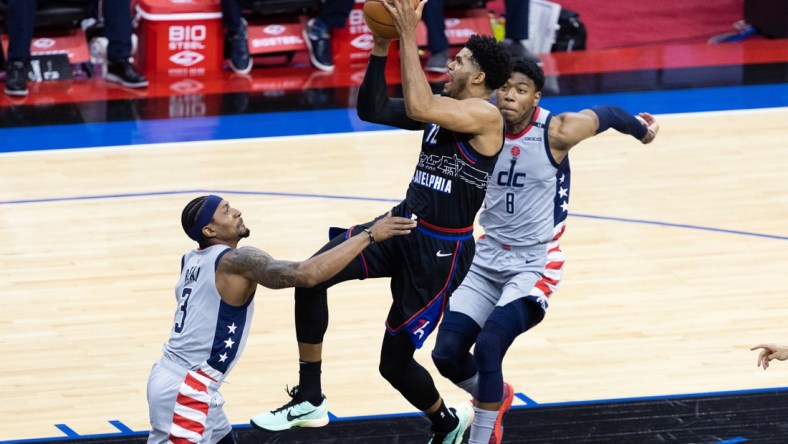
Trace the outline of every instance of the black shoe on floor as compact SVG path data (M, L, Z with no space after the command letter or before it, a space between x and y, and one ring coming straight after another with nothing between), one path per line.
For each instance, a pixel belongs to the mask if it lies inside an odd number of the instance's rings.
M147 79L140 73L136 69L129 60L121 60L117 61L110 61L107 66L107 72L104 79L110 82L118 83L129 88L142 88L147 87L149 83Z
M225 56L229 58L229 65L232 71L238 74L248 74L251 70L253 66L248 45L247 29L248 25L245 19L242 19L242 25L240 30L234 35L227 35L225 38Z
M333 57L331 45L331 31L328 25L318 18L312 18L307 23L307 25L303 31L303 35L309 52L311 62L314 67L325 72L332 72L334 69Z
M7 62L6 73L5 94L9 96L20 97L28 96L28 91L27 84L28 80L27 71L27 63L20 61Z

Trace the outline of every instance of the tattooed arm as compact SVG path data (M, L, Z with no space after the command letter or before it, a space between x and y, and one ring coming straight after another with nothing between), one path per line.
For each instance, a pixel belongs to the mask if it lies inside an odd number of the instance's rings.
M340 271L374 240L383 241L395 235L406 235L417 224L409 219L387 215L374 223L370 228L370 234L355 236L341 243L330 250L300 262L277 260L267 253L255 247L243 247L232 250L223 256L217 269L216 285L222 298L231 305L243 305L253 293L257 284L274 289L290 287L312 287L332 277Z

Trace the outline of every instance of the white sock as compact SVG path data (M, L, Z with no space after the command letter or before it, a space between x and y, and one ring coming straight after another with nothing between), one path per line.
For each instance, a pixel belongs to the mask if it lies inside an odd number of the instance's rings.
M455 384L470 394L470 395L475 397L475 391L478 384L478 372L474 376L464 381Z
M493 431L498 414L498 411L492 411L480 409L479 407L474 407L475 416L471 428L469 440L469 444L488 444Z

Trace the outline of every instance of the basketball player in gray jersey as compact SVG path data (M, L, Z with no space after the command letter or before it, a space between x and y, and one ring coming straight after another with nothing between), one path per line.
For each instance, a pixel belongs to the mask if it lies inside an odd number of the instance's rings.
M658 123L648 112L634 116L617 107L600 106L578 112L555 115L538 106L544 81L542 69L534 61L515 61L511 78L495 92L497 105L507 124L505 144L489 182L480 221L485 233L477 241L476 253L469 272L450 300L448 309L440 325L432 357L440 373L475 397L474 416L469 442L473 444L500 443L502 438L502 418L512 403L514 389L503 381L501 366L505 353L516 337L536 325L543 319L551 294L559 287L564 259L558 241L564 230L568 207L570 183L569 150L580 142L610 128L631 135L645 144L652 142L658 132ZM474 355L468 351L475 342Z
M148 443L184 443L199 442L228 444L234 442L231 426L223 410L224 401L218 390L227 375L240 358L250 327L253 310L253 298L258 284L274 289L297 286L310 287L328 279L338 272L375 240L384 240L396 235L407 235L417 224L407 218L386 216L377 220L368 230L368 236L357 236L342 242L324 253L302 262L276 260L265 252L253 247L237 247L238 242L251 233L244 224L240 212L219 196L211 195L193 199L182 211L182 226L187 235L199 244L199 248L186 253L181 260L181 272L175 292L177 306L169 340L163 347L163 356L154 364L149 377L147 389L151 426Z

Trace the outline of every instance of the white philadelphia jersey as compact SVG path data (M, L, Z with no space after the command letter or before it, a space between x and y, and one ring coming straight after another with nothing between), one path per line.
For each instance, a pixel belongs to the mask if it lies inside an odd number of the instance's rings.
M228 304L221 299L215 284L215 271L221 257L232 249L223 245L215 245L205 249L193 250L185 254L182 260L181 275L176 287L176 297L177 307L169 340L163 347L165 357L191 370L200 371L220 384L240 357L250 329L254 306L252 297L244 306L236 307Z
M484 208L480 215L480 222L486 235L502 244L524 247L556 241L563 232L568 210L570 179L570 171L568 155L559 165L555 162L549 147L548 132L551 116L549 111L536 106L532 122L520 133L513 136L507 134L504 146L500 154L493 174L489 179Z

